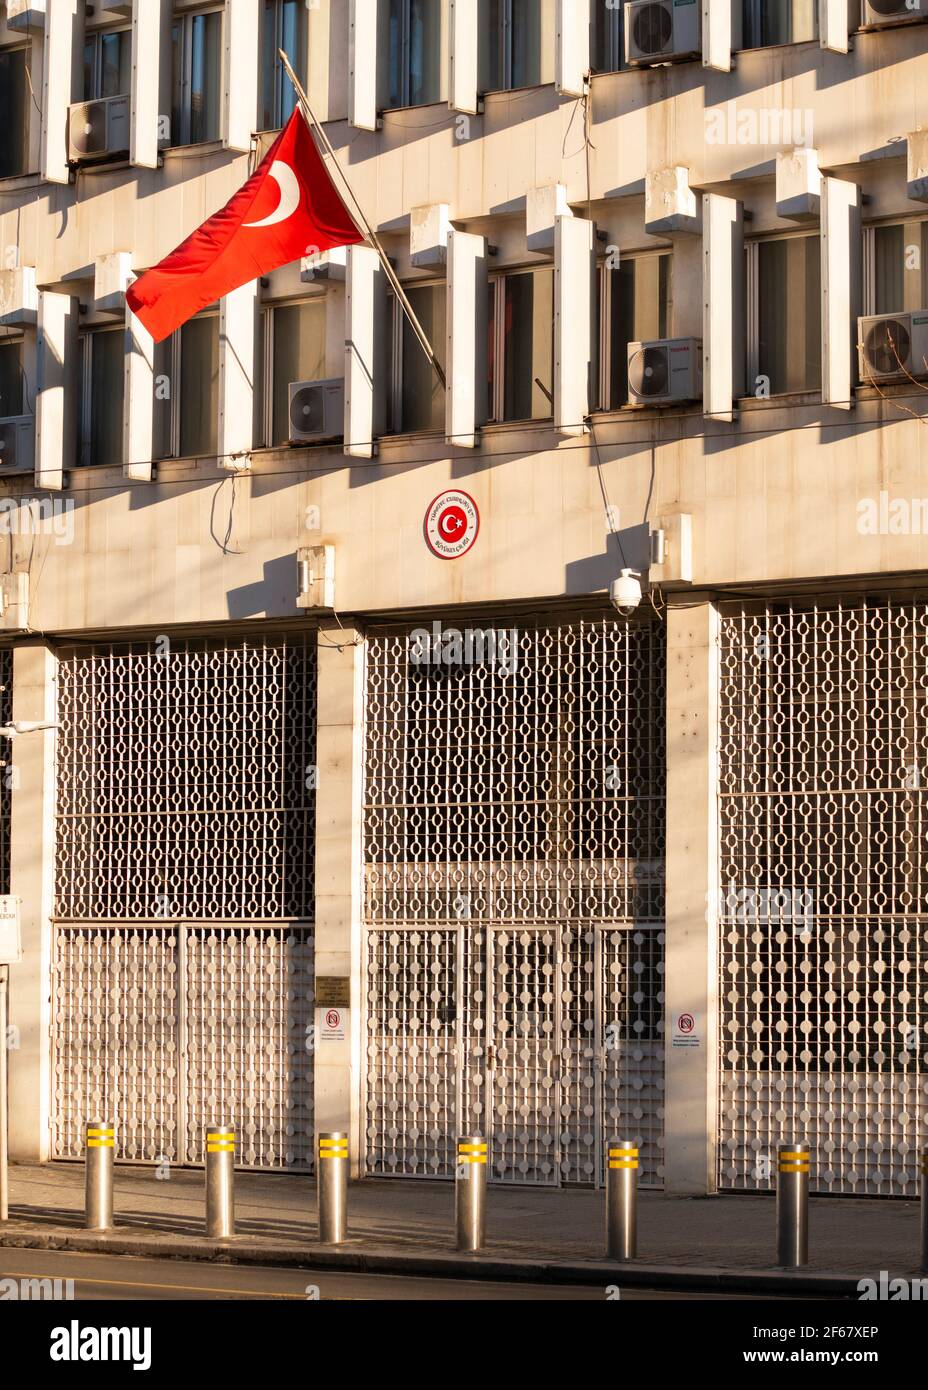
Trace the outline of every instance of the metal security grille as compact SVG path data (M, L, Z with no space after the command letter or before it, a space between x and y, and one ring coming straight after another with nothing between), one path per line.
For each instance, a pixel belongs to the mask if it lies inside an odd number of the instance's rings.
M744 607L723 615L721 630L720 1184L726 1188L772 1188L777 1142L807 1141L813 1149L812 1186L823 1192L911 1196L917 1192L917 1154L928 1117L928 688L928 605L866 598L843 605Z
M491 1176L498 1181L545 1184L601 1182L601 1149L606 1130L629 1131L643 1149L643 1180L661 1182L663 1059L664 645L660 626L593 619L514 629L446 630L423 659L423 629L374 632L368 642L365 905L368 925L367 1171L381 1175L451 1176L456 1134L481 1130L489 1135Z
M0 893L7 894L10 890L10 855L11 801L15 772L12 760L12 740L0 740ZM13 651L9 648L0 648L0 725L7 725L12 722L13 712L12 690L13 678Z
M71 920L148 920L160 918L207 920L311 919L313 914L314 781L306 775L315 762L315 652L306 638L261 640L233 645L163 639L144 645L92 647L61 653L58 678L58 812L56 917Z
M122 1161L201 1163L204 1125L233 1122L237 1134L236 1162L246 1166L276 1169L311 1169L313 1157L312 1065L309 1028L313 1018L313 947L311 934L279 926L231 927L94 927L58 927L55 936L53 1019L55 1042L53 1139L55 1158L83 1157L83 1124L93 1116L116 1118L118 1158Z
M233 644L159 639L151 645L85 647L60 654L59 695L56 921L53 975L53 1155L79 1157L82 1125L92 1111L114 1118L118 1159L201 1162L204 1124L232 1121L238 1133L237 1162L256 1168L312 1168L313 890L316 684L314 642L304 635Z

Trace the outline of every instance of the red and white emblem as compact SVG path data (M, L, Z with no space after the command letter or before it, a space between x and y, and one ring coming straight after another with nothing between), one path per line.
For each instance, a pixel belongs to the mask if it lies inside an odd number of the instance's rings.
M469 494L458 490L449 490L436 497L427 510L424 527L426 541L433 554L444 559L453 559L462 556L472 547L478 535L480 520L477 505Z

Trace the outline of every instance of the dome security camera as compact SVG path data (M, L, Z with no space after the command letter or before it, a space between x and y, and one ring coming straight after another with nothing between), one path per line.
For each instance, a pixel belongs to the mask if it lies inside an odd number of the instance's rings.
M627 617L631 616L639 606L642 598L642 590L637 571L629 568L623 568L618 578L612 581L610 588L610 601L620 614Z

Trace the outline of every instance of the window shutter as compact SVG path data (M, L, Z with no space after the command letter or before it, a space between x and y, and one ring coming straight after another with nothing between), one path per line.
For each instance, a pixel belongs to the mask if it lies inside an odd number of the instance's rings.
M856 348L861 276L861 208L860 189L856 184L825 176L822 181L821 214L822 372L822 403L849 409L853 406L853 386L856 379Z
M36 401L36 445L35 482L37 487L61 491L64 481L65 442L74 441L76 429L78 343L77 339L78 301L69 295L48 291L39 291L37 340L38 362L38 387Z
M478 110L478 0L450 0L449 73L449 106L456 111L475 115Z
M447 242L446 385L446 442L457 447L476 447L477 429L485 421L487 409L487 315L488 293L486 243L484 237L449 228Z
M591 23L590 0L557 0L556 15L556 57L555 86L558 94L580 96L584 91L584 78L590 67L590 43ZM596 4L603 0L594 0Z
M554 427L560 434L582 435L591 406L590 376L592 372L595 276L594 222L571 216L557 215L555 222L554 313Z
M226 295L220 302L218 407L219 417L218 441L219 465L229 471L242 471L250 468L250 457L229 457L235 455L250 454L254 443L254 392L256 317L259 303L258 280L253 280Z
M732 0L702 0L702 62L704 67L725 72L731 71L732 29Z
M387 310L386 278L376 251L368 246L356 245L349 248L346 279L345 384L345 411L343 452L348 456L370 458L375 452L374 436L383 429L383 407L386 399L384 378Z
M154 343L150 334L132 312L127 303L125 310L125 376L124 399L123 472L127 478L137 481L150 481L152 473L154 402Z
M704 415L729 421L733 418L734 400L744 390L743 379L744 268L743 213L741 202L714 193L703 196L703 293Z
M839 53L847 53L849 49L849 33L851 28L850 11L850 4L853 3L856 11L856 0L819 0L820 43L822 48Z
M60 0L55 6L50 6L45 16L45 39L43 49L43 73L41 147L41 173L44 180L65 184L69 181L67 136L68 130L68 110L72 97L72 80L75 51L78 40L78 0Z
M260 21L262 8L257 0L228 0L224 17L225 47L224 81L225 129L223 144L226 149L249 153L253 134L257 125L259 56L261 49Z
M377 68L378 0L349 0L349 121L351 125L372 131L377 129Z
M138 167L156 168L158 164L158 127L160 111L160 82L162 59L161 43L167 8L167 0L132 0L132 72L130 106L130 163Z

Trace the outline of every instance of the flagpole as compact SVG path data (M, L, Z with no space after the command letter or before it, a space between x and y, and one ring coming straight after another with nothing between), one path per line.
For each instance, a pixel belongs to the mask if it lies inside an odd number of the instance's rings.
M339 163L337 155L323 127L315 116L309 104L307 95L283 49L279 49L279 56L295 90L303 110L331 158L356 209L356 214L351 214L360 224L378 255L388 280L401 305L414 332L443 388L447 387L445 373L378 237L368 220L346 176Z

